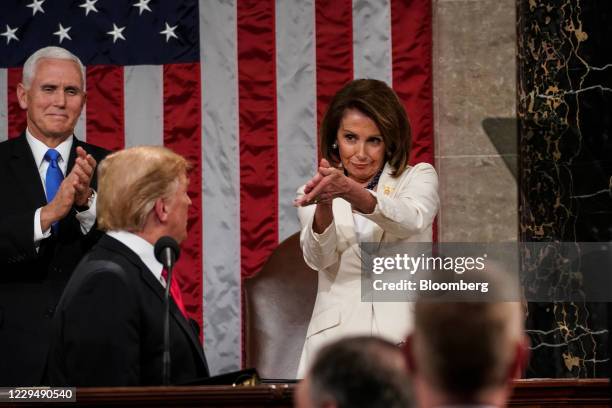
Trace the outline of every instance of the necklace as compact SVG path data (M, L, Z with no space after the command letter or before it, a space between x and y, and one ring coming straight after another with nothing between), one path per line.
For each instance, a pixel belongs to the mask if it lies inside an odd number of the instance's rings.
M382 174L383 168L381 168L370 181L365 188L370 190L374 190L376 188L380 178Z

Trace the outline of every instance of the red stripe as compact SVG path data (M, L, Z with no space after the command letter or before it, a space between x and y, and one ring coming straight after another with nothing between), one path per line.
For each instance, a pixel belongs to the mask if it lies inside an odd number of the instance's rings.
M409 116L412 130L412 141L410 159L411 164L425 162L435 165L434 146L433 115L432 56L432 13L430 0L391 0L391 16L393 75L393 87L405 106ZM437 242L438 232L437 217L433 224L433 240Z
M247 0L238 2L237 12L239 112L240 152L240 210L241 232L241 272L243 277L251 276L259 270L271 252L278 245L277 150L275 42L275 0Z
M11 138L19 136L27 127L27 118L26 111L20 107L16 93L17 85L21 82L22 72L22 68L7 68L7 83L8 133L8 137Z
M352 0L315 0L316 60L317 124L319 124L332 97L342 86L353 79L353 35Z
M237 3L237 39L239 106L240 184L241 277L248 277L256 274L278 243L278 193L277 189L278 173L277 152L276 93L275 4L274 0L245 0ZM244 320L241 316L242 324L241 349L242 365L245 357ZM241 291L241 312L244 317L243 291Z
M86 75L87 93L86 116L87 142L115 151L124 148L124 88L123 67L117 66L101 65L99 66L88 66Z
M426 162L434 165L434 151L432 89L432 17L430 0L391 0L391 5L393 80L394 89L404 104L408 113L412 129L412 142L410 163Z
M187 159L193 166L190 173L189 195L192 201L188 219L188 237L181 245L181 256L176 267L176 278L180 286L184 303L188 313L202 328L202 300L203 296L202 279L202 215L201 145L200 63L166 64L163 71L164 79L164 145Z

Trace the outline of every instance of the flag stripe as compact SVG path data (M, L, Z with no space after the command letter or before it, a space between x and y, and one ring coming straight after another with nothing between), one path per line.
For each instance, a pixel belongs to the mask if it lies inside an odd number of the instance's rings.
M393 63L393 79L394 89L404 104L409 115L412 131L411 163L426 162L434 165L433 120L432 91L432 58L431 49L432 45L431 6L430 0L391 0L392 41Z
M113 151L124 148L124 100L123 96L124 74L123 67L107 65L95 65L87 67L88 98L86 107L87 123L86 129L88 142Z
M315 58L314 29L314 0L276 0L277 87L278 125L278 177L279 199L278 203L279 215L279 243L300 229L295 208L292 203L298 187L302 185L315 174L317 162L317 141L315 108L316 104L314 62Z
M240 301L241 279L240 267L239 160L237 97L237 61L236 4L235 0L216 3L200 0L200 43L207 45L200 47L200 55L202 75L202 106L203 226L204 296L203 300L205 344L209 366L212 374L238 370L241 363L241 338Z
M7 140L8 130L8 118L7 111L8 105L7 90L8 74L7 69L0 69L0 142L6 140Z
M190 317L202 324L202 250L201 246L202 238L201 211L201 137L200 72L198 63L179 63L165 65L163 71L163 102L164 106L163 117L164 145L187 159L193 166L189 174L190 180L188 192L192 202L188 219L188 237L181 245L182 249L180 258L176 267L176 278L180 286L184 303Z
M8 118L8 137L13 138L19 136L25 129L27 125L27 120L26 113L19 105L17 95L16 96L17 85L21 82L22 72L22 68L7 68L8 75L7 84Z
M371 78L384 81L388 84L392 85L391 50L390 5L388 0L353 0L353 34L354 72L354 78Z
M140 145L163 145L163 91L164 87L163 74L163 66L157 65L143 65L139 66L124 66L125 127L125 147Z
M353 79L353 63L352 4L351 0L316 0L316 17L315 21L316 27L316 56L317 122L319 126L323 115L332 97L344 84Z
M238 3L238 71L239 101L240 171L241 255L243 277L251 276L259 270L269 254L278 245L277 194L276 98L275 66L274 0L246 0Z

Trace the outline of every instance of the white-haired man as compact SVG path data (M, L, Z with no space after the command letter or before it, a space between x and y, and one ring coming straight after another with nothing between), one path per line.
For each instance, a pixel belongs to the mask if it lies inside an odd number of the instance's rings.
M21 108L27 111L27 127L21 135L0 144L0 185L3 191L0 209L3 219L0 225L0 359L2 366L0 373L0 386L21 386L41 384L48 351L49 324L57 302L71 274L82 255L100 235L93 229L96 219L95 206L96 164L107 154L107 150L76 140L74 129L86 100L84 67L76 56L61 47L47 47L37 51L29 57L24 65L22 81L17 88L17 96Z

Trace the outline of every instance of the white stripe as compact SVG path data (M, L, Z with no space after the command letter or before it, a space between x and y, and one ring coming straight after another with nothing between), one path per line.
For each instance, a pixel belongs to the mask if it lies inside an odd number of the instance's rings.
M317 163L316 104L314 19L314 0L276 0L276 29L277 109L278 183L279 243L300 229L296 211L292 203L298 187L304 184L315 174Z
M370 78L382 80L391 86L392 82L391 48L390 5L389 0L353 0L353 40L354 72L355 78Z
M240 227L239 163L237 60L237 19L236 0L214 1L200 0L200 54L202 82L202 157L203 187L202 208L203 228L203 263L204 267L203 302L205 348L211 372L215 374L239 369L241 365L241 324Z
M7 93L8 85L8 73L7 69L0 69L0 141L8 140L8 97Z
M163 133L164 129L163 116L163 65L141 65L137 66L124 66L124 94L125 148L140 145L163 145Z
M74 134L78 139L82 141L86 141L87 140L86 129L86 105L84 105L80 115L75 126L74 133ZM84 87L85 90L86 88L86 82L85 82ZM83 80L86 81L86 77L85 80Z

